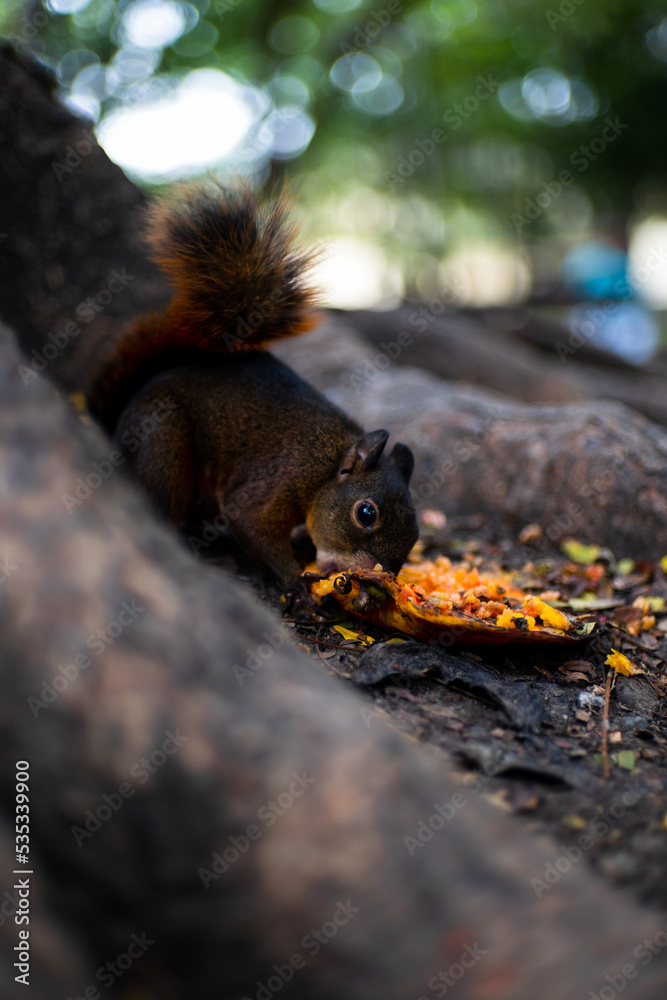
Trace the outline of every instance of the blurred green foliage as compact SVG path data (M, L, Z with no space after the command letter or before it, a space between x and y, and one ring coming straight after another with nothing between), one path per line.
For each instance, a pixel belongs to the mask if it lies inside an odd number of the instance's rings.
M101 78L96 67L111 68L128 45L128 17L144 0L56 0L44 7L9 1L0 16L0 28L58 70L65 98L73 78L73 68L92 66L93 115L103 116L118 106L151 100L158 80L202 67L214 67L257 89L267 100L257 113L295 109L315 126L307 148L268 157L260 170L299 177L304 199L314 206L327 202L331 212L358 213L357 230L378 235L404 253L438 255L464 232L529 242L555 235L565 240L594 228L596 219L616 219L622 227L629 217L667 211L667 128L667 16L656 0L377 0L373 3L343 0L155 0L154 24L160 29L169 6L181 9L183 31L169 43L131 51L136 79ZM561 186L564 170L572 178Z

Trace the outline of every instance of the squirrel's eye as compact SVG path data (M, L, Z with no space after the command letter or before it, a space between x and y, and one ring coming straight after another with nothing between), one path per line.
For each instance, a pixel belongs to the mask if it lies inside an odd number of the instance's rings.
M371 528L376 522L378 515L376 507L369 501L362 501L355 507L355 515L356 519L361 526L367 529Z

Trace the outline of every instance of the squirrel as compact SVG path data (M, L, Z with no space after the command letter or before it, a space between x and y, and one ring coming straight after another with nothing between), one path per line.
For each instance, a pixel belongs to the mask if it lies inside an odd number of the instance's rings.
M280 577L291 601L303 585L302 572L290 545L293 528L305 524L317 551L317 567L321 574L381 566L396 575L419 534L408 487L414 464L412 451L398 442L388 456L383 454L389 434L382 428L368 433L264 347L269 342L311 330L317 323L316 292L304 279L318 254L298 251L289 200L283 193L272 204L260 206L247 188L227 191L215 182L184 184L149 209L146 236L153 258L169 277L174 295L164 314L141 317L122 331L92 380L88 408L120 445L132 476L145 488L158 511L178 528L198 502L214 500L222 512L235 511L229 527L241 546ZM160 408L165 413L140 440L133 431Z

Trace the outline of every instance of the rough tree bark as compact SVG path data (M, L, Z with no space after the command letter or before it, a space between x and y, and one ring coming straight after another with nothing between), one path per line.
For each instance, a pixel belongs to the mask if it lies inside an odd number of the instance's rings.
M337 322L302 339L276 345L275 352L368 428L383 426L413 448L417 459L413 493L418 506L435 506L454 516L482 515L499 535L514 538L525 524L538 523L544 529L536 551L544 551L568 535L609 546L619 556L658 558L667 551L667 431L619 403L591 400L559 406L526 405L491 393L443 381L420 369L385 364L385 356L363 342L358 332Z
M435 315L425 306L407 307L387 313L362 311L350 313L345 318L378 348L387 343L396 345L400 334L408 333L411 343L395 354L398 363L419 367L445 378L502 393L516 400L531 403L560 403L589 399L602 399L622 402L662 425L667 424L667 382L664 358L643 366L634 366L611 354L574 338L571 343L571 331L556 324L536 319L526 311L472 310Z
M90 122L75 117L52 99L53 82L37 64L27 64L8 47L0 45L0 229L5 237L0 248L1 316L15 328L28 355L31 370L46 371L69 389L80 389L85 383L94 359L128 316L160 307L168 298L167 283L148 260L139 234L144 200L140 192L108 158L95 141Z
M539 901L529 883L559 851L554 844L526 844L515 824L460 794L417 750L379 725L367 726L355 695L314 667L284 640L277 623L221 572L201 566L161 524L118 469L104 478L110 448L100 432L83 426L53 390L39 380L25 386L19 374L20 359L5 330L0 344L1 549L6 575L0 595L3 664L2 781L5 836L11 838L14 761L30 761L31 843L39 925L32 941L37 995L47 1000L97 984L94 971L126 951L133 934L150 943L125 976L157 999L251 997L297 954L289 995L298 998L406 998L428 993L427 979L457 962L469 945L479 957L459 985L461 1000L552 1000L597 988L661 924L615 896L580 867ZM656 986L667 982L663 963L656 962L632 987L634 1000L654 1000ZM417 833L441 805L443 833L410 852L404 839ZM76 484L95 471L101 482L73 507ZM23 996L5 963L3 997ZM8 919L0 930L6 956L17 931ZM310 931L327 927L316 955ZM63 951L59 939L77 942ZM15 884L5 869L4 886Z

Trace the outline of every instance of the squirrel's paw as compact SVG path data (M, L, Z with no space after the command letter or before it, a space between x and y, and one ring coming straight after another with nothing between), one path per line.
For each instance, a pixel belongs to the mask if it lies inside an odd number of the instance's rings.
M325 621L329 621L329 616L324 613L318 601L312 593L310 588L312 583L327 578L319 574L306 571L299 579L296 585L286 593L286 613L301 615Z

